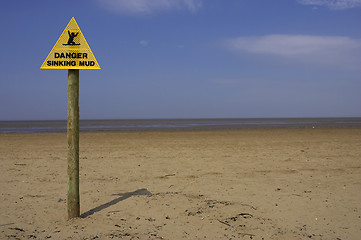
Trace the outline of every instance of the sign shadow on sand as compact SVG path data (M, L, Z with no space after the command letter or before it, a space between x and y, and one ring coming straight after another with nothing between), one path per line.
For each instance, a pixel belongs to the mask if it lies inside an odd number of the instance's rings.
M140 195L149 196L153 194L146 189L144 187L143 189L139 189L133 192L129 192L117 194L113 194L113 196L121 196L107 203L103 204L88 211L80 215L81 218L85 218L93 214L109 207L116 204L121 201L125 200L133 196L142 196Z

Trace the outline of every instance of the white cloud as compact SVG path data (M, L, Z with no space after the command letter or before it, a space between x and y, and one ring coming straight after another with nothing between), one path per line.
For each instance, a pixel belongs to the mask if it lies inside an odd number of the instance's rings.
M150 41L142 40L139 42L141 46L142 45L144 47L148 46L149 42Z
M185 0L183 1L184 3L191 12L195 12L202 7L202 0Z
M197 12L202 6L202 0L98 0L99 3L108 9L114 11L125 14L153 14L157 12L164 11L177 10L181 10L185 9L193 13Z
M343 10L352 8L361 7L361 0L296 0L301 4L306 5L325 6L333 10Z
M322 36L300 35L265 35L267 36L255 37L241 37L228 39L223 42L225 46L233 52L244 52L262 55L272 55L292 60L305 61L315 63L338 65L343 67L360 68L361 58L361 39L352 39L347 37L333 36Z

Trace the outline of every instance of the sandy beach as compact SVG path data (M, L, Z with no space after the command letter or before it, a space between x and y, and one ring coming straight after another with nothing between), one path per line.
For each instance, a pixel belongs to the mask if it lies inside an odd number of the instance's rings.
M340 129L259 129L196 131L91 132L80 134L80 179L81 217L67 221L66 200L67 180L66 176L67 162L66 133L0 134L0 160L1 164L0 187L1 191L0 220L0 239L297 239L360 239L361 233L361 128Z

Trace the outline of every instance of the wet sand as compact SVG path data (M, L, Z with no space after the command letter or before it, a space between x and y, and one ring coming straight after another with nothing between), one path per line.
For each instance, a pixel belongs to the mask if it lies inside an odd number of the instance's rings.
M0 160L1 164L0 187L0 239L222 239L360 239L361 233L361 128L346 129L257 129L200 131L108 132L80 133L80 178L81 218L68 221L66 207L66 181L67 158L66 133L18 134L0 134Z

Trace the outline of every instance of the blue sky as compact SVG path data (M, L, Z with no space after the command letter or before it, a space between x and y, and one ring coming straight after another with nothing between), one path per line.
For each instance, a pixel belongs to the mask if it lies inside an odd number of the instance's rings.
M361 117L361 0L145 0L29 1L14 0L2 2L0 10L1 42L0 75L0 120L46 120L67 118L67 70L39 70L42 64L71 18L75 18L102 70L80 70L80 119L184 118L242 118L265 117Z

